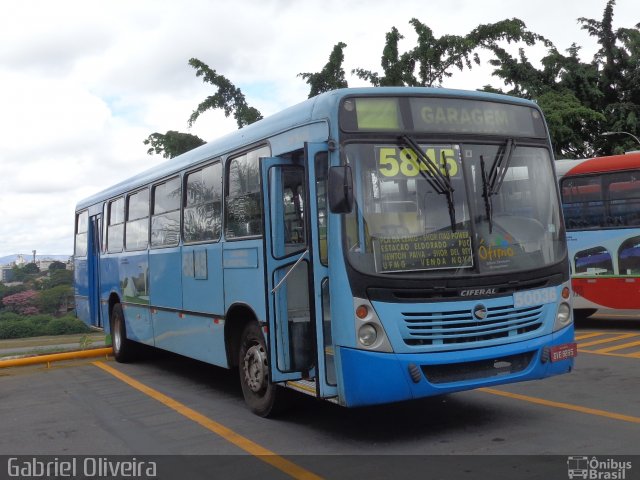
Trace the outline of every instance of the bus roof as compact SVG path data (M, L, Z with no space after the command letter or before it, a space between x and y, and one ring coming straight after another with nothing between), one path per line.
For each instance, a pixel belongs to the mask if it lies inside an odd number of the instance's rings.
M512 103L537 108L534 102L521 98L486 92L424 87L365 87L339 89L324 93L281 111L255 123L221 137L142 172L78 202L76 209L80 210L148 184L154 181L171 176L199 163L235 152L244 147L255 145L276 134L285 132L298 126L311 123L337 121L337 106L342 98L349 96L367 95L386 96L411 96L422 95L444 97L466 98L472 100L480 100Z
M559 177L564 177L576 175L583 175L593 173L600 173L636 169L640 169L640 152L633 152L620 155L605 156L586 159L570 160L557 160L555 163L557 173Z

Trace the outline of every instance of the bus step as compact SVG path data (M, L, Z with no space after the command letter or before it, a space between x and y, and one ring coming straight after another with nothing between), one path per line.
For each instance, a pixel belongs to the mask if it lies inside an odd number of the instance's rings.
M315 380L296 380L294 381L287 381L286 386L302 393L316 397L316 384Z

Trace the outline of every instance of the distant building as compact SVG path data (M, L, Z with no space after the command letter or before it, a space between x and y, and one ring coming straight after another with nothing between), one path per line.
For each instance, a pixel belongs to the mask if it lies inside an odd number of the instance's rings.
M10 266L2 266L0 269L1 275L0 282L4 283L8 283L13 281L14 277L14 272L12 267Z
M57 260L45 259L41 259L43 260L38 260L36 263L38 266L41 272L45 272L49 269L50 265L56 261Z

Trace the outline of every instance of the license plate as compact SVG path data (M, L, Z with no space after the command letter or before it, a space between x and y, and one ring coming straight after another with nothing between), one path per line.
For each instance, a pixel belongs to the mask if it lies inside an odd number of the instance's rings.
M549 352L550 356L549 358L551 362L554 362L576 357L577 355L577 343L569 343L555 346L549 348Z

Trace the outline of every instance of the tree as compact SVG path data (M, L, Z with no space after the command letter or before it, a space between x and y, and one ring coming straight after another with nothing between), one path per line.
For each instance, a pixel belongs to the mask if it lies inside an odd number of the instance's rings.
M22 271L27 274L35 274L40 273L40 270L36 263L30 262L32 263L28 263L22 267Z
M49 278L45 279L42 283L42 290L50 289L59 285L67 285L69 286L73 284L73 271L64 269L66 270L54 270L49 272Z
M589 35L597 38L600 47L591 64L598 69L598 87L601 93L599 100L599 110L607 117L603 130L608 131L625 131L636 135L640 135L639 119L640 115L640 24L636 24L635 29L623 28L614 30L613 21L615 0L608 0L603 15L602 22L582 17L578 19L584 29ZM604 151L612 152L612 142L625 147L617 150L638 149L638 144L627 136L617 138L611 138L606 142L600 142Z
M204 101L199 104L190 117L188 123L190 128L200 115L206 111L211 109L222 108L226 117L233 115L239 128L246 126L263 118L261 113L256 109L247 104L244 94L224 76L219 74L203 62L196 58L189 59L189 65L196 69L196 77L203 77L203 81L217 87L217 92L213 95L208 96Z
M16 265L12 267L13 277L16 282L25 282L33 279L36 274L40 272L40 271L36 264L32 262L21 266Z
M66 264L62 262L58 261L54 261L49 265L48 269L50 273L56 270L65 270L66 268Z
M206 143L206 142L197 136L188 133L184 133L172 130L170 130L163 134L156 132L150 135L144 142L145 145L152 145L147 151L148 155L155 154L160 154L165 158L173 158L181 154L191 150Z
M58 314L63 307L66 311L65 307L73 302L73 288L68 285L59 285L39 292L37 299L37 304L41 313L54 314Z
M6 296L1 300L7 310L23 315L33 315L39 313L38 309L36 305L38 294L35 290L27 290L12 295Z
M386 34L386 41L381 60L381 64L384 75L382 76L374 72L360 68L357 68L351 71L362 79L368 81L374 86L413 86L415 83L415 78L413 74L415 67L415 60L410 53L399 54L398 44L400 40L404 38L394 26L392 30Z
M462 70L481 63L477 50L481 48L492 50L500 41L515 42L523 42L529 46L540 40L547 45L548 41L541 36L528 31L524 22L518 19L507 19L493 24L481 25L464 36L452 35L445 35L439 38L434 35L432 29L415 18L410 21L418 36L417 46L401 55L398 48L398 41L403 38L395 26L386 36L386 42L381 60L383 75L359 68L352 70L359 78L369 81L375 86L442 86L445 79L452 76L452 69Z
M517 59L495 44L490 47L496 58L489 62L496 67L493 73L512 89L503 92L537 100L544 112L548 122L556 157L579 157L619 153L639 147L629 136L607 137L601 136L604 131L624 131L638 135L640 110L640 23L633 29L624 28L613 30L613 8L616 0L608 0L601 21L581 17L577 20L589 34L597 38L600 48L591 62L585 63L579 59L580 47L574 43L567 51L567 55L562 54L550 43L548 53L541 61L542 69L531 64L521 48ZM503 91L486 86L484 90Z
M346 88L348 84L345 78L345 73L342 67L344 59L344 50L347 46L344 42L340 42L334 46L330 55L329 60L320 72L314 73L299 73L298 76L303 78L310 87L310 92L307 98L311 98L321 93L335 89L342 88Z
M584 30L598 41L600 48L591 62L584 62L579 58L580 47L574 44L563 54L547 39L528 30L524 22L516 18L480 25L465 35L444 35L437 38L430 27L413 17L410 22L417 35L416 45L401 54L399 44L403 37L395 26L387 33L381 59L382 73L360 68L353 69L351 73L375 86L442 86L455 70L471 69L480 63L479 51L488 51L493 57L488 62L495 67L493 75L502 80L506 88L484 87L485 91L514 95L538 101L547 118L555 154L559 157L576 157L617 153L638 147L628 135L602 137L604 131L622 131L640 136L640 23L633 28L613 29L613 13L615 0L608 0L601 21L585 18L577 19ZM221 108L229 117L232 113L240 128L262 118L259 111L249 106L241 90L200 60L193 58L188 62L196 71L196 75L217 88L217 92L200 103L189 119L189 127L205 110ZM327 62L319 73L298 73L310 87L309 98L331 89L348 86L343 68L345 43L339 42L334 47ZM530 46L540 42L548 49L539 68L529 60L523 46L514 57L505 47L505 42ZM147 141L156 140L149 152L166 153L168 139L153 133Z

